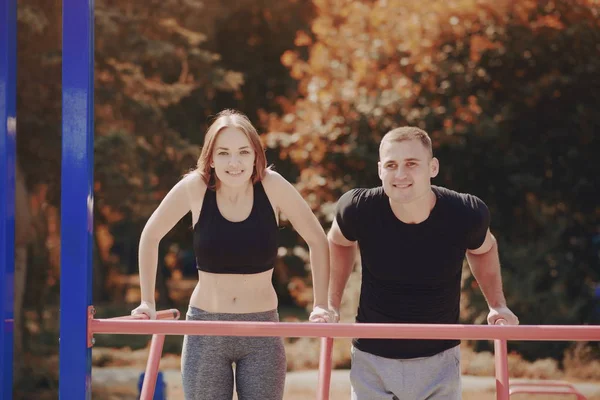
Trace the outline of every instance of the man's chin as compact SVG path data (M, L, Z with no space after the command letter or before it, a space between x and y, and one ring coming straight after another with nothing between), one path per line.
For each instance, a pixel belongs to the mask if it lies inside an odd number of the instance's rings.
M406 188L400 188L392 187L384 190L389 198L395 201L402 202L409 202L413 200L417 197L414 192L412 186Z

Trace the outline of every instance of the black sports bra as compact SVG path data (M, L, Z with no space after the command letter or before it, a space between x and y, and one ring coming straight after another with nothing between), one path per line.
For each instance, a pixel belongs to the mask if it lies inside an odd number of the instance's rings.
M250 274L263 272L273 268L278 248L278 227L272 206L264 190L263 183L259 182L254 185L254 196L252 209L247 219L239 222L232 222L224 218L218 208L216 198L216 191L207 188L198 222L194 227L193 238L193 243L197 266L199 270L212 273L243 274Z

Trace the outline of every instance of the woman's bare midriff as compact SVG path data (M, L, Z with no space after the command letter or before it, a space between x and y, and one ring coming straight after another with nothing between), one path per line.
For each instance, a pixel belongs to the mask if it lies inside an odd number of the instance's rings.
M261 312L276 309L278 304L277 296L272 284L272 277L273 269L264 272L253 274L218 274L199 271L199 280L190 299L190 305L208 312L223 313L246 313Z

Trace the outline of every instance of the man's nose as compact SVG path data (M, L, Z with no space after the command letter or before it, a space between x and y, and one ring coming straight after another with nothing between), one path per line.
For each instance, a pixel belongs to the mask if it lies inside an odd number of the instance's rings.
M407 176L406 171L406 169L402 167L398 167L395 172L395 176L393 176L397 179L405 178Z

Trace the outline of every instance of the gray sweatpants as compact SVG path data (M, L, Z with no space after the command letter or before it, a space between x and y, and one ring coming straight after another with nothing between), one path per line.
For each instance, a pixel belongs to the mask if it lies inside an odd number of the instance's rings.
M183 343L181 365L185 400L231 400L233 396L234 375L232 366L235 362L235 384L239 400L282 400L286 371L286 358L282 337L246 337L224 336L191 336L185 335ZM225 313L212 313L190 306L186 316L186 320L211 321L245 321L258 322L263 321L278 322L279 318L277 310L263 312L239 314Z
M352 361L350 376L352 400L461 400L460 346L454 347L430 357L407 359L389 359L361 351L353 346L351 351Z

